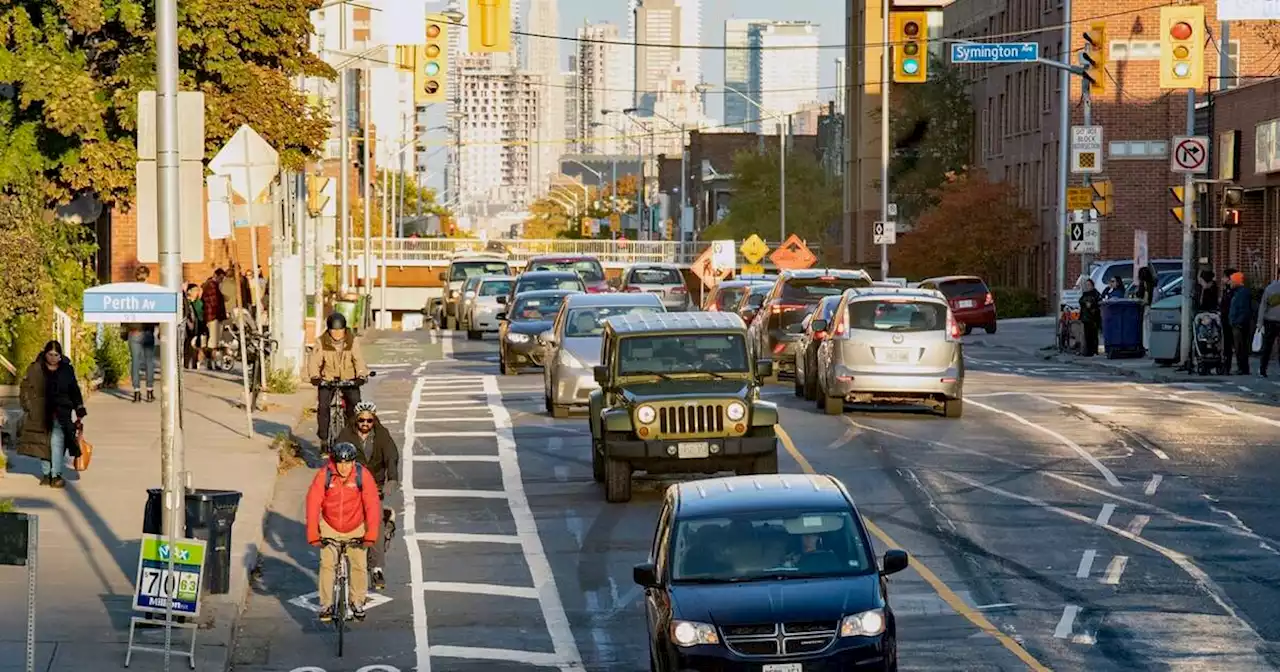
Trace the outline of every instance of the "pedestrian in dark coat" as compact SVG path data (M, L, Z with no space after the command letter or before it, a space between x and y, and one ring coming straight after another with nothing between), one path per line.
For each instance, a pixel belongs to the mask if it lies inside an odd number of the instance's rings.
M1253 315L1252 296L1248 287L1244 285L1245 279L1243 273L1237 272L1231 276L1231 281L1234 288L1230 299L1229 310L1229 322L1235 342L1234 347L1237 364L1237 373L1241 375L1248 375L1250 371L1250 357L1252 350L1252 334L1251 323Z
M1220 321L1223 326L1224 337L1223 342L1223 359L1228 370L1235 350L1235 340L1230 319L1230 303L1236 289L1231 282L1231 278L1238 270L1230 267L1224 270L1222 280L1222 287L1220 293Z
M54 340L47 343L41 353L28 368L20 386L20 399L25 417L18 443L18 453L42 460L41 484L57 488L66 487L62 476L66 455L73 459L81 456L77 434L80 422L87 414L79 385L73 366L65 357L60 343Z
M1084 289L1079 300L1081 323L1084 331L1084 335L1081 355L1088 357L1094 356L1098 353L1099 341L1098 337L1102 319L1101 308L1102 296L1096 289L1094 282L1087 278L1084 282Z

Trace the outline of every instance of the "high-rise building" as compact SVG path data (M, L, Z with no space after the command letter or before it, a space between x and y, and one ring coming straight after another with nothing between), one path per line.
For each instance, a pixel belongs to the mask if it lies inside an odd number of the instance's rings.
M579 107L577 136L586 139L582 144L581 153L596 153L611 154L620 152L621 140L612 137L613 133L605 133L608 139L593 142L592 137L602 135L591 128L592 123L604 121L604 110L619 111L632 106L630 59L628 55L629 47L618 43L622 41L618 27L609 23L586 24L578 29L577 77L577 102Z
M847 82L846 61L845 57L837 57L835 60L835 89L833 99L835 103L835 113L839 115L844 115Z
M701 0L675 0L680 12L680 37L679 44L692 46L699 45L701 40ZM702 50L695 48L679 49L678 58L683 76L696 84L702 82L701 61Z
M725 21L724 32L724 78L725 86L733 90L724 92L724 117L723 122L726 126L741 128L745 126L747 121L756 118L754 106L734 91L740 92L758 102L758 97L751 89L751 72L753 52L750 48L749 34L753 26L768 24L770 20L758 19L730 19Z
M818 101L819 67L819 25L803 21L778 21L750 27L748 34L752 57L750 77L752 91L757 94L760 106L774 114L787 114L798 111ZM777 120L768 120L753 125L757 132L772 134L777 133Z
M460 117L457 121L460 141L459 192L461 210L468 212L478 211L483 203L502 207L524 207L537 196L539 180L536 166L538 142L546 129L538 124L545 117L544 93L547 89L540 75L509 66L495 64L495 57L503 54L463 54L460 58L457 83Z
M540 78L545 88L540 100L536 151L532 153L533 188L536 195L540 195L549 188L551 178L559 173L559 159L564 151L563 123L567 90L561 75L563 69L559 56L560 40L546 38L532 38L528 41L526 71ZM529 32L535 35L558 35L558 13L557 0L531 0L528 25Z
M644 46L649 45L675 45L681 43L683 22L681 16L681 8L675 0L640 0L635 12L636 65L635 70L637 107L650 108L657 92L661 90L674 65L678 65L680 56L676 48L669 46Z
M579 130L581 125L580 84L577 64L578 60L576 54L569 54L569 69L560 74L564 85L565 98L564 133L565 142L564 147L566 153L583 153L583 136Z

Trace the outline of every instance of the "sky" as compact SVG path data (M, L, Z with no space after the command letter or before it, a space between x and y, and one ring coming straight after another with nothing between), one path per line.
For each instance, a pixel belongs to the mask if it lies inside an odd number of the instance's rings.
M788 20L807 20L820 24L820 43L824 45L839 45L845 42L845 3L834 0L791 0L787 2L759 0L702 0L702 16L701 43L708 46L722 46L724 42L724 20L731 18L754 18ZM625 35L627 24L627 0L559 0L560 35L572 36L584 21L615 23ZM723 84L723 52L706 50L702 56L702 76L704 81L715 84ZM821 49L819 53L820 65L820 87L832 87L835 83L835 58L843 55L842 49ZM723 96L721 92L712 91L707 94L707 114L713 118L723 120ZM573 42L563 41L561 48L561 63L563 68L568 68L568 54L573 50ZM831 88L818 91L826 96L832 96ZM532 0L524 0L526 7Z

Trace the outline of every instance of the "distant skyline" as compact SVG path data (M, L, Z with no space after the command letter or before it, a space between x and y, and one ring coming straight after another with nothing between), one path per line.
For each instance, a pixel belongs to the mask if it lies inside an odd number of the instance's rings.
M760 18L784 20L806 20L820 24L820 43L824 45L843 44L845 40L844 3L827 0L798 0L783 4L761 0L701 0L702 42L704 46L724 46L724 20L731 18ZM572 36L585 21L594 22L607 21L618 25L625 36L628 23L627 0L559 0L560 36ZM819 54L819 98L824 101L834 99L835 73L835 59L844 55L842 49L820 49ZM703 80L713 84L724 84L724 53L718 50L703 50L701 66ZM707 95L707 114L719 121L724 121L723 95L716 91ZM560 59L562 68L568 69L568 56L574 48L571 41L561 40Z

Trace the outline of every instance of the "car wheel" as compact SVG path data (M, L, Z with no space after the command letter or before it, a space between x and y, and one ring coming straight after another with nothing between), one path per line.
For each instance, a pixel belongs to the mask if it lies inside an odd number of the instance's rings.
M823 412L828 415L840 415L844 413L844 399L840 397L833 397L824 395L821 401Z
M804 383L804 399L813 400L817 397L816 375L807 372L816 372L817 364L815 359L806 366L806 370L807 374Z
M957 419L962 417L963 413L963 399L948 399L944 401L943 409L945 417L951 419Z
M803 398L804 394L804 385L802 384L802 380L798 372L796 373L794 380L794 395L799 398Z
M474 341L478 340L482 340L482 334L480 331L472 330L468 329L467 334L468 340Z
M592 445L592 470L593 480L598 483L604 482L606 477L606 469L603 454L604 452L603 445L593 440Z
M992 334L996 333L997 329L997 324L994 322L984 326L984 328L987 334Z
M973 330L973 327L969 325L965 325L964 327L964 331L963 332L966 336L971 334Z
M605 458L605 482L606 500L610 503L624 503L631 500L632 473L630 463L625 461L611 458Z

